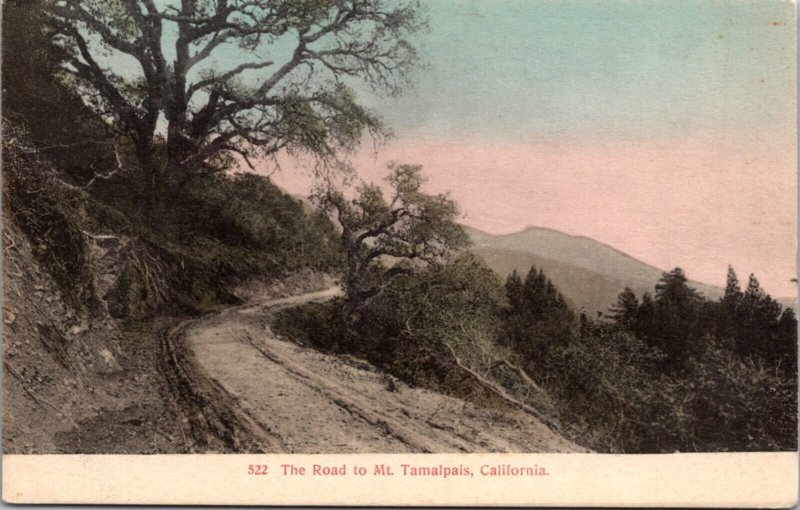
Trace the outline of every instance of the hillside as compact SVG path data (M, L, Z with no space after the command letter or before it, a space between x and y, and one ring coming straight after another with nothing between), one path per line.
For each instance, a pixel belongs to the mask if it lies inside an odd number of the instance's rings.
M549 229L530 226L521 232L505 235L494 235L469 227L464 227L474 242L473 251L484 259L495 271L504 276L515 270L524 274L533 265L541 267L570 302L578 309L582 308L592 315L605 311L616 300L618 293L628 285L639 297L645 292L653 293L655 284L662 275L662 270L640 261L608 245L584 236L573 236ZM699 282L689 282L708 299L716 300L724 293L722 288ZM795 308L795 304L791 298L778 299L782 305Z

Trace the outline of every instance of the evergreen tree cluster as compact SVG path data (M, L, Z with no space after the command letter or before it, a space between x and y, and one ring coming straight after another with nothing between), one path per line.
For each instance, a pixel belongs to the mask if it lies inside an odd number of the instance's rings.
M616 452L726 451L790 450L796 447L796 358L797 324L793 310L785 309L762 290L755 276L750 277L746 291L741 290L734 270L729 269L726 293L719 301L708 300L689 285L687 277L679 267L667 273L656 283L653 295L646 293L639 299L629 287L623 290L605 318L594 320L581 313L578 319L542 271L534 267L523 281L515 271L507 278L501 342L514 351L520 364L536 379L554 400L557 419L573 437L598 450Z
M640 337L666 355L670 366L681 368L693 357L705 351L706 344L713 338L741 359L757 360L769 366L793 373L795 369L797 334L797 321L792 309L783 307L763 291L756 277L751 274L745 291L741 290L738 278L733 268L729 266L725 294L717 301L707 300L689 285L684 273L679 267L665 274L655 287L655 299L651 299L649 294L643 294L641 304L631 289L627 288L621 292L609 315L616 326Z
M523 281L515 269L508 277L505 286L508 305L504 316L505 338L507 343L529 362L529 368L533 370L539 368L536 363L547 358L553 349L567 345L574 334L577 326L575 316L562 295L545 275L543 271L533 265Z

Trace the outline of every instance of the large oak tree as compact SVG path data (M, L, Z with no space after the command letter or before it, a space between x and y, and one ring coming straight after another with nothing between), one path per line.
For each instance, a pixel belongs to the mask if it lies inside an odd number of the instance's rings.
M357 145L365 131L381 134L381 119L357 102L352 86L357 81L389 93L398 92L417 55L407 37L422 25L415 2L382 0L54 0L50 9L60 42L70 53L64 69L92 105L120 131L131 138L141 164L153 181L175 190L195 174L211 171L215 158L236 153L249 162L251 157L273 155L282 150L306 152L324 160ZM153 160L154 146L162 135L166 142L166 165L156 165ZM137 65L118 66L114 62L131 62Z

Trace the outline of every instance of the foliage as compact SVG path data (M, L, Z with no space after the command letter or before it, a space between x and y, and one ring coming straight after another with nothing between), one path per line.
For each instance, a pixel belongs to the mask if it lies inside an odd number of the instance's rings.
M369 320L363 321L357 333L359 341L367 343L374 359L393 373L406 381L494 407L509 407L508 396L537 408L543 416L552 411L552 402L515 362L514 354L497 341L501 332L501 315L504 304L503 290L497 277L484 263L467 253L447 264L433 266L429 271L399 279L366 310ZM505 396L499 395L498 388Z
M185 246L203 246L209 260L219 253L219 258L212 263L219 267L221 273L235 276L258 275L274 275L307 267L325 270L337 265L339 254L332 225L324 218L313 212L306 212L303 204L278 188L267 178L251 174L237 174L232 176L224 175L198 181L190 185L171 213L166 215L162 228L163 234L173 242Z
M472 255L466 254L444 264L432 265L423 271L394 279L384 292L363 309L364 319L354 328L345 328L341 315L342 302L314 305L280 312L276 324L278 331L300 341L339 352L347 352L364 358L411 385L424 387L492 407L506 409L514 405L497 391L539 409L543 415L552 410L552 403L534 382L532 386L514 362L513 353L497 343L504 297L498 276Z
M682 445L684 450L697 449L719 451L759 451L796 450L797 438L797 388L795 379L759 360L742 358L715 342L709 342L703 355L692 360L689 375L680 382L680 393L684 395L684 401L692 420L683 427L692 433L692 437L687 438L689 444Z
M419 165L392 165L387 180L391 189L391 196L388 202L379 186L363 184L357 189L355 198L349 200L343 191L334 187L332 183L318 189L312 198L322 212L338 223L341 230L340 243L345 254L347 267L343 285L346 297L344 312L346 321L350 323L358 320L357 314L372 300L383 292L394 278L418 272L431 264L440 263L468 244L468 237L455 222L458 212L456 204L445 194L429 195L420 191L424 180Z
M48 24L43 8L50 3L46 0L7 0L3 5L2 84L3 88L2 101L3 117L18 126L25 126L27 150L37 149L74 184L84 185L96 174L114 166L114 154L107 126L94 113L65 83L54 78L67 55L65 51L52 44L54 28Z
M601 451L634 453L684 451L760 451L793 450L796 444L796 391L794 381L761 364L742 359L715 342L708 343L702 356L692 358L685 373L678 375L663 372L663 355L629 333L605 326L596 326L592 333L580 337L563 350L556 351L550 367L560 378L548 380L546 386L556 400L562 421L570 426L576 436Z
M182 304L191 308L217 302L235 302L227 290L236 282L251 279L274 279L304 268L311 268L322 271L337 271L342 264L331 223L315 213L306 211L302 203L280 190L267 178L251 174L212 176L192 182L170 208L162 212L156 225L147 216L137 217L132 210L129 217L134 220L129 232L148 241L151 251L166 267L170 284ZM104 188L111 196L125 189L124 179ZM134 207L138 204L119 202L118 207Z
M41 265L53 275L73 308L97 309L86 236L110 234L131 239L130 262L122 268L116 314L141 319L158 303L181 304L192 309L235 300L226 289L239 278L273 278L298 268L344 269L346 299L280 312L276 328L322 349L360 355L408 382L497 407L512 405L534 409L598 450L621 452L791 450L796 448L797 321L794 312L775 303L752 274L744 292L730 267L724 298L714 303L696 293L679 267L663 276L652 295L622 291L609 322L594 322L582 314L579 322L545 273L533 266L524 279L512 273L504 289L494 273L474 257L461 253L467 238L455 222L458 208L448 196L423 194L420 166L391 166L388 200L377 185L363 185L353 194L327 186L315 194L322 213L312 213L261 176L226 174L231 160L219 155L257 147L268 153L284 146L326 157L356 144L363 131L381 127L374 115L359 107L350 88L318 79L320 73L353 76L390 89L413 61L413 50L403 38L418 25L414 6L389 7L380 0L273 2L180 2L180 9L155 10L153 2L58 0L49 26L40 9L51 2L10 0L4 5L3 105L11 119L3 122L4 214L26 234ZM296 39L299 48L286 66L257 61L187 83L185 63L224 42L237 42L249 53L284 36ZM96 40L138 59L145 73L144 80L129 83L101 68L91 58ZM189 39L177 42L176 66L166 66L154 43L164 23L172 23ZM182 182L179 195L152 184L161 168L202 176ZM254 86L236 78L273 65L278 73ZM155 136L155 119L164 112L169 126L165 141ZM70 70L79 81L56 80L56 70ZM108 127L130 136L125 144ZM330 45L319 51L310 48L326 39ZM60 30L62 48L50 43ZM300 68L311 72L313 79L297 74Z
M745 292L737 301L732 322L736 328L732 336L736 350L740 355L748 357L756 357L774 363L783 362L786 368L790 370L794 368L794 361L792 357L796 347L796 333L785 326L796 329L796 321L794 321L792 312L785 313L780 305L764 292L755 276L751 274Z
M495 334L489 329L497 326L496 318L502 298L496 275L470 255L464 255L451 263L433 266L423 272L398 278L387 288L386 292L372 302L365 312L369 319L358 324L357 339L366 351L372 351L371 358L378 359L380 364L410 362L414 360L398 360L395 354L398 349L407 349L410 343L418 354L417 360L451 358L444 344L456 337L461 341L463 331L481 332L489 336Z
M562 295L545 275L542 270L532 266L523 282L515 270L506 280L506 292L509 307L505 310L504 331L505 342L521 355L527 369L544 377L548 377L542 368L552 349L562 348L568 344L573 336L577 325L576 317L567 305Z
M36 248L41 245L40 262L54 274L75 307L95 306L88 264L87 235L115 235L130 239L132 267L122 268L121 292L132 299L120 304L124 314L142 316L159 303L173 302L192 307L235 300L227 291L233 281L250 278L274 278L301 268L336 269L341 262L331 223L317 214L307 212L301 203L279 190L268 179L253 175L229 175L223 172L194 180L165 207L153 207L169 201L165 191L148 188L148 170L140 164L134 144L115 139L103 119L85 104L72 83L59 79L57 71L69 57L69 50L52 44L55 29L42 11L53 3L45 0L24 3L13 0L4 5L4 34L3 87L4 125L4 203L10 219L20 224ZM169 159L167 143L154 142L148 155L150 162L163 167Z
M612 451L638 452L681 451L744 451L793 449L796 444L796 323L792 310L781 312L779 305L761 291L756 279L751 276L747 292L741 293L734 270L729 267L726 293L719 302L708 302L686 285L685 275L678 269L666 274L656 287L656 300L644 294L641 305L629 289L624 290L612 310L612 323L592 323L585 319L580 335L571 341L565 349L555 349L543 367L542 378L547 389L556 396L561 413L595 448Z
M310 346L326 352L340 352L344 333L340 310L342 306L341 300L337 298L323 303L309 303L301 306L282 309L276 313L272 326L277 333L283 335L304 346Z
M73 308L81 310L97 306L92 278L88 268L90 255L81 231L81 218L86 214L83 206L84 194L76 190L54 185L55 175L46 163L39 159L36 153L22 148L29 144L29 140L22 130L5 121L2 126L3 200L3 214L6 221L11 221L20 227L30 241L37 261L51 274L61 289L67 301Z
M644 296L640 306L635 296L628 288L621 293L611 315L615 324L621 328L635 333L666 354L675 368L683 367L705 349L706 338L713 337L729 343L732 350L742 358L765 361L769 366L780 366L784 371L791 372L795 370L797 326L793 310L783 308L762 290L754 275L750 275L746 291L742 293L735 270L729 266L725 293L719 301L711 302L702 298L687 283L686 277L679 268L667 273L657 285L655 302Z
M680 272L673 272L660 283L656 300L644 295L641 304L630 292L621 297L617 322L594 322L584 316L579 323L541 271L533 267L524 281L516 274L510 275L503 290L494 274L473 256L465 255L445 264L437 264L415 274L398 277L363 310L364 316L355 329L345 328L340 315L341 301L281 313L280 328L285 334L333 351L357 354L406 381L490 406L526 408L572 439L598 451L636 453L687 451L726 451L793 450L796 446L796 376L764 358L741 355L730 340L718 339L707 331L703 315L709 313L708 302L684 288ZM661 305L674 313L686 297L695 308L693 320L680 322L685 328L697 328L696 344L677 367L653 339L639 334L634 326L644 316L648 327L660 328L658 320L671 314L656 312Z
M618 297L617 301L610 309L609 317L615 322L626 328L630 328L636 320L636 316L639 309L639 302L634 292L629 287L625 287Z
M655 334L650 337L651 342L665 354L671 363L676 364L683 362L695 347L698 337L698 327L701 298L697 291L688 285L688 280L681 268L676 268L669 272L664 274L655 287L655 313L653 317Z
M141 165L155 182L165 182L174 192L192 177L219 170L218 158L237 153L249 162L250 155L269 156L282 150L307 152L325 160L358 144L364 131L379 132L383 129L377 116L358 104L349 82L360 81L391 93L397 92L415 61L416 50L406 37L421 26L417 5L383 0L229 0L213 1L182 0L164 5L148 0L55 0L47 7L58 39L68 58L60 71L83 92L84 99L120 133L130 137ZM161 115L166 121L167 166L154 165L150 159ZM132 78L104 64L103 54L132 59L138 64L138 74ZM221 71L208 64L226 48L236 48L241 59Z
M654 440L664 397L663 388L657 377L653 377L654 369L664 359L661 354L633 335L615 329L595 325L560 348L551 350L546 359L539 362L540 369L536 373L555 400L562 422L578 440L597 450L611 452L629 452L660 451L664 448L663 438Z

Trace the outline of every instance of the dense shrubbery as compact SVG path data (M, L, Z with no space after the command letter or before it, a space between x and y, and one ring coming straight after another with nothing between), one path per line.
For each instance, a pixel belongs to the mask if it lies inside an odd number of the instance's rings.
M631 289L624 289L612 309L611 317L617 326L636 334L667 355L671 367L679 371L689 360L698 356L704 349L709 337L718 338L729 349L743 359L760 360L773 367L778 367L790 374L795 372L796 331L797 323L792 309L785 309L762 290L754 275L750 275L747 288L743 293L733 268L728 269L728 281L724 295L719 302L708 301L687 285L687 278L679 268L665 274L656 287L655 300L646 294L640 303Z
M185 244L203 241L217 245L226 251L235 250L232 260L218 262L231 265L231 269L239 273L274 274L278 272L295 270L301 267L328 268L339 262L339 254L332 225L323 217L312 212L307 213L302 203L279 189L267 178L251 174L237 174L230 176L217 176L193 184L179 200L170 217L170 224L165 226L173 238Z
M598 450L622 452L788 450L796 448L796 389L793 347L796 341L796 324L786 324L794 318L790 310L781 312L780 306L760 290L752 277L749 291L742 293L733 284L720 302L709 302L690 288L680 268L666 274L656 286L655 300L646 296L641 304L627 288L611 311L612 322L593 322L582 315L577 331L574 322L545 278L534 267L523 285L515 274L509 277L506 288L510 304L507 323L508 336L529 369L556 401L559 419L579 438ZM735 298L738 317L724 314ZM736 320L760 325L747 330Z
M327 352L343 352L342 344L344 328L343 327L341 310L343 305L342 300L337 298L323 303L311 303L296 307L292 307L281 310L277 313L272 325L275 331L302 345L312 347Z
M481 356L488 356L493 348L502 297L501 288L495 274L471 256L465 256L451 263L434 267L424 273L399 279L381 296L372 303L349 342L361 344L369 358L386 367L401 379L433 388L455 391L475 391L475 385L470 383L468 375L454 365L454 354L472 364L479 364Z
M425 387L492 406L508 406L505 401L457 364L456 360L483 373L498 368L492 366L495 360L503 356L503 352L496 342L503 299L502 287L496 274L471 255L465 255L449 263L435 265L423 272L394 279L387 289L363 310L361 320L350 328L345 328L341 311L342 301L319 305L314 304L280 313L277 323L278 331L292 338L334 351L351 353L362 357L410 384Z
M67 54L66 50L51 43L55 31L47 22L47 17L43 10L45 0L9 0L3 3L2 30L3 35L2 56L2 109L4 119L25 128L28 147L43 148L42 153L72 182L84 184L97 172L107 171L114 167L115 161L109 126L104 123L67 84L55 78Z
M6 221L12 221L21 228L31 242L34 255L42 266L51 274L60 287L67 301L76 309L92 306L94 296L91 276L88 271L88 250L84 243L80 219L85 213L82 206L84 198L81 193L62 187L54 186L52 172L48 172L47 164L39 159L35 153L21 148L28 139L25 132L5 122L3 128L2 162L3 166L3 211Z
M336 271L341 263L331 224L319 215L307 212L301 202L284 193L267 178L255 175L238 174L213 176L190 183L168 208L163 208L156 222L148 216L138 217L139 235L146 235L160 259L170 266L174 285L188 303L226 300L226 290L232 282L256 278L276 278L303 268Z
M334 272L341 266L332 226L324 217L306 211L300 202L284 193L264 177L252 175L217 176L192 183L175 202L163 208L158 216L140 214L136 200L117 198L129 189L135 189L135 167L129 174L104 182L96 188L84 189L64 182L65 176L58 167L40 153L29 148L31 138L7 119L4 125L4 205L6 217L20 226L32 242L35 255L54 277L73 307L91 309L97 305L90 272L87 242L94 236L111 234L129 239L134 266L123 268L122 278L129 303L123 308L137 311L126 315L143 317L160 303L175 303L192 309L236 300L227 290L237 281L262 278L268 280L305 268Z

